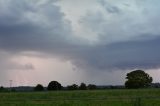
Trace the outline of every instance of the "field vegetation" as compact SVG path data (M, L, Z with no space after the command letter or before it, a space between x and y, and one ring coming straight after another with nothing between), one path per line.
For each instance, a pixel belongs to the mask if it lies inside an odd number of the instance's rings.
M36 92L12 92L0 93L0 106L160 106L160 89L117 89L113 90L85 90L65 91L56 91Z

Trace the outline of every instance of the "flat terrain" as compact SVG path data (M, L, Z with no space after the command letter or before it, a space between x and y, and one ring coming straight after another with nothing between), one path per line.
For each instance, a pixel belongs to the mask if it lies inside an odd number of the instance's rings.
M160 106L160 89L146 89L132 90L128 90L125 89L121 90L103 90L83 91L63 91L43 92L31 92L21 93L23 92L15 93L0 93L0 106Z

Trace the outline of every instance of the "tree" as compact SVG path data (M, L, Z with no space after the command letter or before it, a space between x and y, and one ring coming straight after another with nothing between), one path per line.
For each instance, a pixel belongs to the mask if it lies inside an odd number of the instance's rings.
M127 81L125 83L126 88L141 88L148 87L151 83L153 79L151 78L153 77L148 76L150 75L146 73L142 70L136 70L134 71L133 71L129 73L127 73L127 78L126 76Z
M4 91L4 87L2 85L0 88L0 92Z
M0 90L4 90L4 87L2 86L1 85Z
M67 89L70 90L77 90L78 89L78 85L74 84L72 85L67 86Z
M48 85L47 90L61 90L62 88L61 84L59 82L55 81L51 81Z
M81 83L81 85L79 87L80 90L86 90L87 88L86 84L85 83Z
M36 84L38 85L33 89L36 91L44 91L44 87L40 84Z
M92 84L89 84L87 88L90 90L93 90L97 88L96 85Z

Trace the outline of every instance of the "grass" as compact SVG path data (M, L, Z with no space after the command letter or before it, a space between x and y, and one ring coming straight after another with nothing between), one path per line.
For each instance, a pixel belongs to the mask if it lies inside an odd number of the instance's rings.
M20 92L16 93L0 93L0 106L160 106L160 89L148 89L128 90L124 89L122 90L103 90L83 91L63 91L43 92L28 92L24 93Z

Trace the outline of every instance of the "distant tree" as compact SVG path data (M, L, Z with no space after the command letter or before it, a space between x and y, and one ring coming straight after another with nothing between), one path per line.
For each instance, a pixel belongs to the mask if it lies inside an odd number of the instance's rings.
M160 83L153 83L150 85L154 88L160 88Z
M78 85L74 84L72 85L67 86L67 89L70 90L77 90L78 89Z
M94 90L98 87L97 86L93 84L90 84L86 87L90 90Z
M55 81L51 81L48 85L47 90L61 90L62 88L61 84L59 82Z
M44 91L44 87L40 84L36 84L38 85L34 88L34 91Z
M2 85L0 88L0 91L4 91L4 87Z
M87 88L86 84L85 83L81 83L81 85L79 87L80 90L86 90Z
M2 86L1 85L0 90L3 90L5 88Z
M127 81L125 83L126 88L141 88L148 87L151 83L153 79L151 78L153 77L148 76L150 75L146 73L142 70L137 70L133 71L129 73L128 72L126 77Z
M10 91L2 86L0 88L0 92L7 92Z

